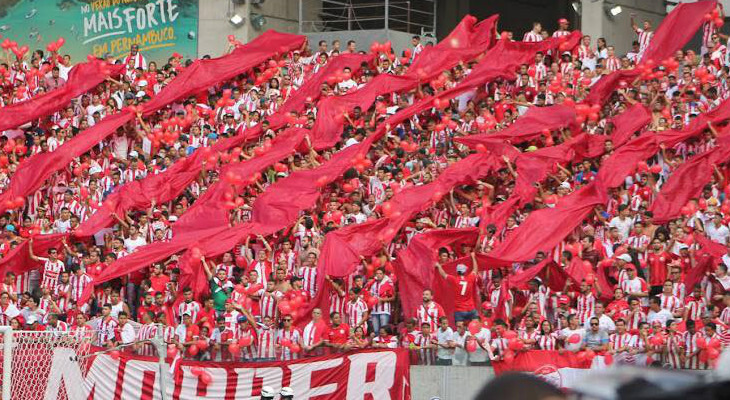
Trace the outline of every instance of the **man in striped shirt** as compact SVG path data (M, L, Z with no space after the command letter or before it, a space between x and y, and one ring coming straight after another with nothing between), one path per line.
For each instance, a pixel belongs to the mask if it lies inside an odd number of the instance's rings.
M533 27L531 31L525 33L523 40L525 42L539 42L543 40L542 32L542 27L540 22L533 22Z
M652 26L650 20L644 20L642 28L639 28L635 21L636 14L631 12L631 21L632 29L637 33L638 37L639 47L639 51L638 60L642 60L641 59L653 36Z

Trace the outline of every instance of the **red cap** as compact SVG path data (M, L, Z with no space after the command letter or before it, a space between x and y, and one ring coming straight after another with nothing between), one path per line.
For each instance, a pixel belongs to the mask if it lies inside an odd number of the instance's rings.
M558 21L559 24L561 24L565 23L566 24L570 22L565 18L560 18Z
M489 309L487 310L493 309L492 303L488 301L484 301L482 304L482 308L485 309Z
M558 303L561 304L568 304L569 302L569 297L566 295L562 295L558 297Z

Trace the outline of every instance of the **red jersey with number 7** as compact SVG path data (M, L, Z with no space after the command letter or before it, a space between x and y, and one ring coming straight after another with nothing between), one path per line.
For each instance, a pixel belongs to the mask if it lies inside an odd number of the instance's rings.
M447 279L451 286L455 294L455 311L470 311L475 310L474 296L473 292L476 286L477 275L473 273L455 276L450 274Z

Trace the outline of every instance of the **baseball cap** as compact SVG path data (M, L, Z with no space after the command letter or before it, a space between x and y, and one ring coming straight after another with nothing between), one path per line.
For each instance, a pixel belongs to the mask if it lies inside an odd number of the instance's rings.
M560 18L558 21L559 24L568 23L568 20L565 18Z
M571 186L569 182L562 182L560 185L560 187L570 190L571 188Z
M630 255L626 253L625 253L618 256L617 255L617 259L624 261L628 263L630 263L632 260Z
M134 151L129 152L129 156L133 158L137 158L139 155L137 151L133 150Z
M558 303L561 304L568 304L569 302L569 297L566 295L560 295L558 298Z
M14 225L10 224L8 225L6 225L5 228L6 231L14 232L15 234L16 230L16 229Z
M287 386L284 387L283 386L279 394L282 396L294 396L294 392L292 388Z
M457 273L463 274L466 273L467 269L468 269L466 265L462 264L458 264L456 268Z
M239 316L237 320L238 323L243 323L248 321L247 317L245 316Z
M147 94L143 91L141 90L136 93L136 97L140 98L145 96Z
M485 309L489 309L487 310L493 309L493 307L492 303L488 301L484 301L482 304L482 308Z

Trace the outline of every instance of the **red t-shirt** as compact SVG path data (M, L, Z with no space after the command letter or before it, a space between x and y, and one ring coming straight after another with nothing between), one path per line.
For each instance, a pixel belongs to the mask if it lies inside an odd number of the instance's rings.
M170 279L167 275L163 274L157 276L150 276L149 278L151 282L151 288L156 292L160 292L165 293L167 288L166 286Z
M347 324L342 323L336 327L330 327L327 335L329 343L340 344L344 344L348 341L349 337L349 332L350 330Z
M473 292L476 286L476 280L477 276L473 272L462 276L449 275L447 279L452 286L455 296L455 311L470 311L475 309L474 297Z
M667 263L671 260L671 256L666 251L658 254L649 252L647 256L647 264L649 268L649 286L661 286L667 278Z

